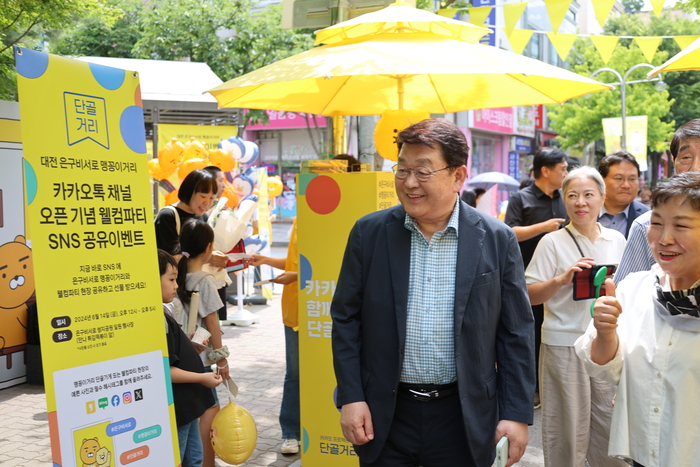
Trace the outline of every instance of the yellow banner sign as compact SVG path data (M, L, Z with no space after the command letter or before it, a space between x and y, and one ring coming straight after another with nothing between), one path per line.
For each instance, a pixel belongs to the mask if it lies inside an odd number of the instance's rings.
M137 73L74 60L21 48L15 48L25 160L25 179L36 183L27 183L28 213L33 251L39 326L53 460L55 466L96 465L111 459L111 465L124 465L143 459L146 465L176 466L180 464L170 381L148 176L143 114Z

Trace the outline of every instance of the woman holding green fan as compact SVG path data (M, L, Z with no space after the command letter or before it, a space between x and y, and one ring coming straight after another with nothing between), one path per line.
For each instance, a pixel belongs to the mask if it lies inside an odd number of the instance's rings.
M533 305L544 304L544 318L540 356L540 396L542 403L542 430L545 467L584 467L586 459L591 467L627 465L607 456L613 400L615 389L613 385L600 379L589 377L583 364L576 355L574 343L585 331L591 320L590 306L594 299L574 300L574 276L599 264L619 263L626 241L622 233L603 227L597 222L605 197L605 184L597 170L589 167L581 167L570 172L562 183L562 192L570 222L565 228L545 235L539 243L526 272L529 296Z

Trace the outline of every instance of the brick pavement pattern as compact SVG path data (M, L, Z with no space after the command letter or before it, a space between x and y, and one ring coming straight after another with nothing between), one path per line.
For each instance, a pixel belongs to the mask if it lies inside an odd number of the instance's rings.
M250 459L243 464L247 467L301 467L300 455L284 456L279 453L281 432L278 421L285 367L284 333L281 318L281 302L279 294L265 306L246 306L246 309L260 316L261 322L248 327L224 326L223 343L227 345L231 353L229 360L232 376L239 388L239 394L235 402L249 411L256 421L258 432L257 447ZM46 467L51 465L50 447L44 390L42 386L25 384L0 390L0 466L5 467ZM541 444L540 413L538 409L535 413L535 423L529 430L530 441L524 456L517 465L523 467L543 467ZM219 397L222 405L228 403L225 387L219 386ZM217 458L217 467L229 465Z

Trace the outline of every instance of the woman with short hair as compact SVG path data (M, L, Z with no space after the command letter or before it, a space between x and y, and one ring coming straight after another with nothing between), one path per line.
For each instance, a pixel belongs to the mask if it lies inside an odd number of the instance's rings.
M618 263L627 240L620 232L602 227L597 221L605 197L605 184L599 173L591 167L582 167L570 172L562 182L562 192L570 224L564 228L545 235L539 243L526 272L526 280L532 305L544 304L544 316L539 368L543 447L545 467L584 467L586 460L591 467L624 466L623 462L611 459L607 455L614 385L597 378L590 378L575 352L574 343L585 331L591 319L590 308L594 299L574 301L574 274L599 264Z
M696 443L700 405L697 398L700 379L700 237L700 172L686 172L660 184L653 193L651 223L648 230L648 241L657 264L649 271L641 271L628 275L616 289L612 281L606 281L608 296L597 299L593 320L586 332L576 343L576 349L590 375L602 378L618 387L613 413L609 455L631 461L638 467L697 466L700 462L700 444Z

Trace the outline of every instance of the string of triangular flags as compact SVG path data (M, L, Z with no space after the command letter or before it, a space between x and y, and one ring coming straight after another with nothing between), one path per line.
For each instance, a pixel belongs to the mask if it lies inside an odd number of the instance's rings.
M491 12L494 7L502 8L504 15L506 26L505 30L512 30L527 6L528 2L524 2L512 3L493 6L469 7L470 23L482 25ZM544 0L552 28L552 32L558 32L559 28L569 9L573 0ZM616 0L591 0L597 20L602 28L614 5ZM460 11L466 10L464 8L448 8L440 9L437 14L451 18ZM665 0L650 0L655 16L660 17Z
M631 38L641 50L646 59L651 62L658 47L664 38L673 38L682 50L700 36L696 35L664 36L649 37L570 34L522 29L514 29L529 2L519 2L495 6L469 7L469 22L478 25L484 25L493 8L502 8L505 26L503 30L508 38L514 52L521 54L533 34L546 34L562 60L566 59L577 37L590 37L603 60L607 64L620 38ZM573 0L544 0L552 26L553 32L558 30ZM602 28L615 3L615 0L591 0L598 21ZM459 12L465 10L460 8L448 8L437 11L439 15L452 18ZM650 0L656 17L660 15L665 0Z
M571 34L557 33L520 29L513 29L510 35L506 33L514 53L521 54L533 34L546 34L562 60L566 59L577 37L586 37L590 38L606 65L620 39L632 39L639 48L646 59L650 64L663 39L673 39L682 50L700 37L700 35L656 36L621 36L599 35Z

